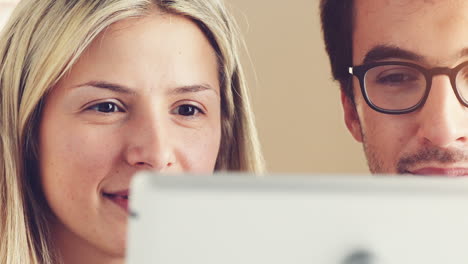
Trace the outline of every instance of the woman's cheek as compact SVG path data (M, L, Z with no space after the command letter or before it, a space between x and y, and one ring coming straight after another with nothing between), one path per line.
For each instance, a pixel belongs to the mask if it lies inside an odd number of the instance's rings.
M220 140L221 136L220 129L203 129L190 133L184 133L179 136L180 140L177 144L176 150L179 154L179 160L182 164L185 172L196 173L212 173L215 167L220 145Z

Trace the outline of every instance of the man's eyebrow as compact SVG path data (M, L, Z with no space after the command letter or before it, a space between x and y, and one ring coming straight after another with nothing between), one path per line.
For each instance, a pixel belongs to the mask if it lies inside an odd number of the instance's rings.
M130 88L123 85L117 84L112 83L104 81L91 81L86 83L74 86L73 88L83 87L86 86L90 86L98 88L107 89L116 92L126 94L135 94L135 92L131 89Z
M218 91L214 89L214 88L207 84L197 84L195 85L187 85L174 88L169 91L168 94L173 95L179 94L194 93L205 91L213 91L215 94L219 96L219 95Z
M421 62L425 59L422 56L410 51L402 49L398 47L394 46L382 45L378 45L371 49L365 56L363 62L365 64L379 61L389 59L402 59L409 60L417 62ZM468 49L467 52L468 54Z

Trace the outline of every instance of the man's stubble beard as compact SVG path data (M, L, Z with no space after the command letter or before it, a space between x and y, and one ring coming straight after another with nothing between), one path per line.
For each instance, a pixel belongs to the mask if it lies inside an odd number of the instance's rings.
M389 173L389 171L385 172L383 168L383 162L379 158L374 146L368 144L367 138L362 128L362 126L360 126L360 131L362 140L362 144L364 152L366 157L367 163L369 170L372 174L376 174Z
M435 146L430 143L426 143L413 153L403 155L397 159L396 164L391 164L392 168L386 168L382 165L386 163L379 156L377 148L368 142L366 134L360 125L360 131L362 139L363 148L369 169L372 174L386 174L391 173L402 174L406 174L410 173L410 169L415 167L417 164L433 162L440 164L449 164L459 162L468 163L468 151L460 149L448 149Z

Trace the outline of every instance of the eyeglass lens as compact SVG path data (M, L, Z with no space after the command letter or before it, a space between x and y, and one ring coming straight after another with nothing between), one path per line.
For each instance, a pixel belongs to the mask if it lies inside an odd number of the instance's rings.
M365 75L364 81L366 94L370 102L374 105L382 109L389 110L402 110L410 108L418 104L423 98L426 92L427 82L425 75L419 70L409 66L399 65L383 65L369 69ZM468 65L459 71L456 77L456 87L461 97L466 101L468 97Z
M456 80L456 86L458 91L460 95L463 99L464 101L468 101L468 66L462 68L458 73L455 80Z

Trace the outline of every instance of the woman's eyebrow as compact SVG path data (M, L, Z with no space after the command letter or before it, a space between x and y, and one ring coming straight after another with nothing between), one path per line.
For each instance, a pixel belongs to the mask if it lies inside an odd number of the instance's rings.
M125 85L116 84L104 81L91 81L86 83L74 86L72 87L75 88L89 86L98 88L107 89L116 92L126 94L135 94L135 91L134 91L128 87L124 86Z
M214 92L218 97L219 95L218 91L208 84L198 84L196 85L189 85L177 87L169 90L168 94L171 95L180 94L191 93L195 93L205 91L210 91Z
M126 86L118 84L108 82L104 81L92 81L77 85L72 87L75 88L88 86L105 89L120 93L133 95L137 93L132 89ZM169 95L182 94L191 93L195 93L205 91L210 91L214 92L218 97L220 93L209 84L197 84L195 85L186 85L177 87L169 90L167 94Z

